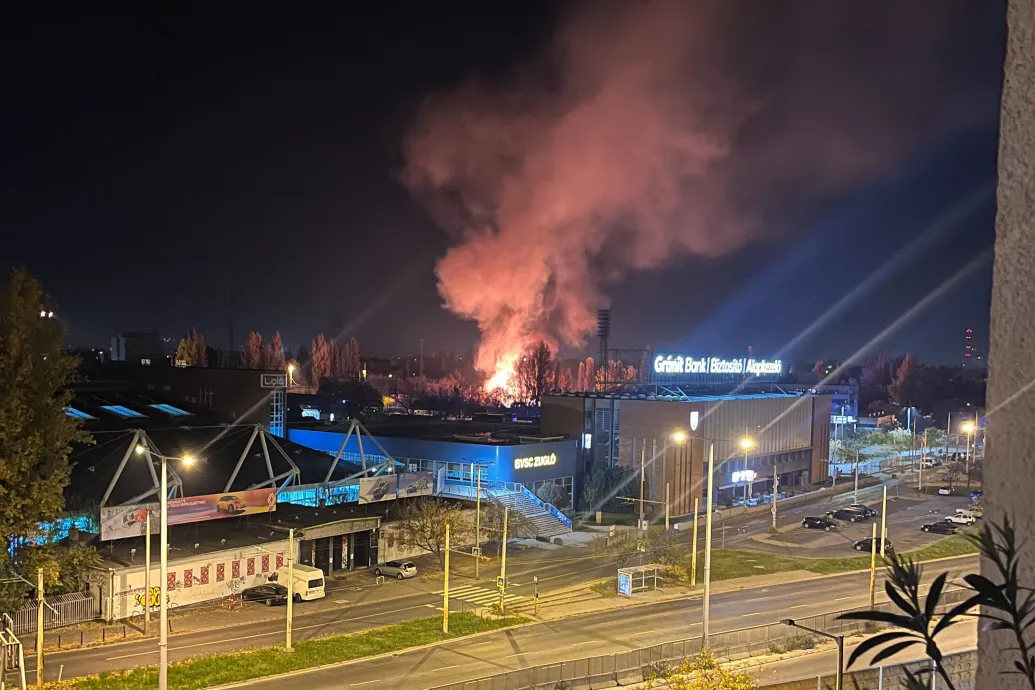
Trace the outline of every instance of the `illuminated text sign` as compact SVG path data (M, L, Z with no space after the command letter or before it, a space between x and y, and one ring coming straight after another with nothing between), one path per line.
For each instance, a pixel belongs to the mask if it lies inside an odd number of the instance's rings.
M755 471L751 470L744 470L740 471L736 471L732 472L732 483L749 482L754 481L757 475Z
M515 458L514 463L515 469L527 469L531 468L551 466L557 463L557 455L552 453L548 455L544 455L522 458Z
M724 359L716 357L706 357L696 358L691 356L671 355L657 355L654 360L653 366L655 373L671 375L691 375L695 374L709 375L773 376L782 374L782 360L760 360L749 358Z

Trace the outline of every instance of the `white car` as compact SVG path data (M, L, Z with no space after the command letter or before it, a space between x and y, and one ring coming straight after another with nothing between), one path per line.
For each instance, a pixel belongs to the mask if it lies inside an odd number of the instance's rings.
M957 513L943 518L947 522L964 525L973 525L976 521L974 517Z
M983 511L979 509L967 508L957 508L955 512L959 515L966 517L974 518L976 520L981 519L983 515Z
M400 580L411 578L417 576L417 569L414 563L407 561L390 561L379 565L374 570L374 574L378 576L384 575L387 576L393 576Z

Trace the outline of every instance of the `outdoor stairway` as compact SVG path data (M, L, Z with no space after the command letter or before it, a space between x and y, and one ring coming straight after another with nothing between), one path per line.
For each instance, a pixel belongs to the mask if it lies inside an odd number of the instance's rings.
M508 507L524 516L535 528L537 537L541 539L551 539L571 532L570 527L563 522L540 504L536 503L523 492L504 489L497 489L492 491L493 498Z

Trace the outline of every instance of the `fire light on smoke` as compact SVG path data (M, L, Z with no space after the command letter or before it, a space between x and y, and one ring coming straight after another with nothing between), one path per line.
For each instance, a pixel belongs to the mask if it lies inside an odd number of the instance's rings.
M909 147L946 131L945 117L959 117L973 100L932 56L958 43L931 29L925 13L900 15L896 3L883 8L878 26L911 26L878 38L879 54L855 38L860 26L876 26L845 15L841 4L803 3L769 23L733 2L691 3L684 0L653 0L631 3L586 2L567 19L555 37L546 70L539 60L510 84L474 84L426 100L406 140L404 181L457 242L436 265L439 290L448 310L476 322L482 334L474 364L488 379L486 389L508 388L514 364L531 343L542 339L552 347L582 345L593 330L596 310L606 303L605 288L623 280L629 273L671 264L688 255L718 257L757 239L783 206L800 202L802 190L814 196L844 189L896 165ZM756 29L782 26L788 35L758 43ZM902 64L918 66L905 80L887 80ZM858 75L860 65L871 65L876 79ZM768 53L792 45L791 56Z
M491 392L502 388L506 393L511 400L515 397L516 392L513 388L511 379L514 373L514 368L517 361L517 354L503 356L496 364L496 371L487 380L484 386L485 392Z

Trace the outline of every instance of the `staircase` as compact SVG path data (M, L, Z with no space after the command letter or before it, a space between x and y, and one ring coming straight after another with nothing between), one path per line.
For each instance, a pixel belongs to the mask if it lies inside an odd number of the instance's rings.
M551 511L552 506L546 504L530 495L530 492L505 489L491 489L492 497L511 510L521 514L535 530L534 537L551 540L555 537L572 532L571 527Z

